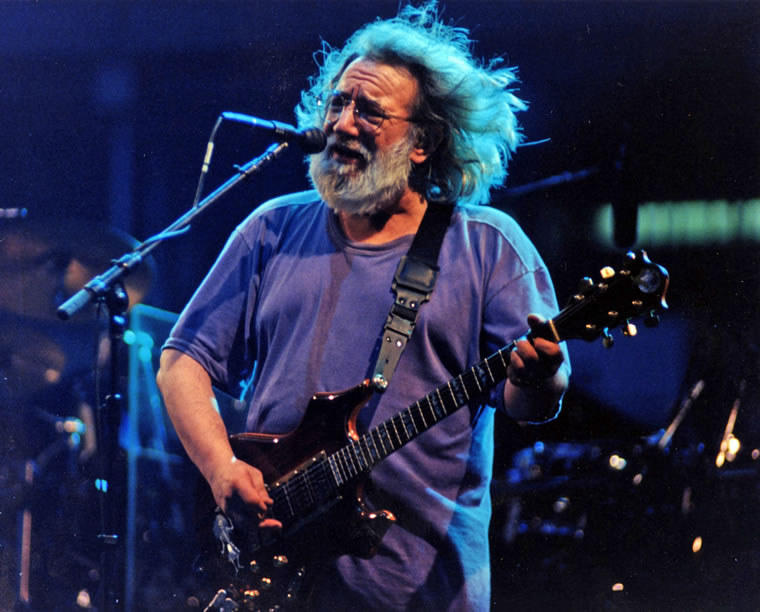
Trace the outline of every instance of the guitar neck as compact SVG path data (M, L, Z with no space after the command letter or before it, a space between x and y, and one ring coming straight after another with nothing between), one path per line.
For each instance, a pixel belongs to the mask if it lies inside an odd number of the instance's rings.
M422 433L472 400L482 398L487 391L507 377L509 356L515 345L513 342L452 379L409 407L383 422L331 455L328 460L336 480L339 486L368 471L383 459L417 437Z

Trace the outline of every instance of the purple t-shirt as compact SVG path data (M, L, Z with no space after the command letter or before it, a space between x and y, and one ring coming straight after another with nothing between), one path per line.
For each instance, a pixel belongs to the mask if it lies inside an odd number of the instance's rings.
M234 393L252 372L254 389L247 421L248 431L283 433L297 428L310 396L319 391L340 391L356 385L370 375L377 342L393 301L391 283L400 257L410 248L411 235L382 245L367 245L348 241L332 213L313 190L277 198L257 208L233 233L217 261L182 313L165 346L184 351L206 368L215 382ZM395 610L414 609L488 610L490 595L488 528L491 511L489 488L492 467L494 411L474 404L460 409L381 462L372 472L367 498L371 506L390 509L398 519L383 539L379 553L369 561L343 555L337 562L340 590L332 587L327 597L343 592L343 608ZM387 419L526 332L528 312L553 317L558 308L550 276L532 244L511 217L492 208L456 206L439 255L440 274L431 301L422 305L415 330L384 395L375 395L359 415L361 426L373 426ZM502 407L503 383L492 391L489 405Z

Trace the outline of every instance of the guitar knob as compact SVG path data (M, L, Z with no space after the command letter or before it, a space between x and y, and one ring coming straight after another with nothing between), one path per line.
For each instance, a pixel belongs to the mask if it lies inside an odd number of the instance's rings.
M258 575L261 571L261 569L257 561L256 560L252 560L249 564L249 569L250 573L254 575Z
M287 565L289 561L286 555L276 555L273 559L273 565L276 567L282 567Z
M267 577L262 577L260 581L260 585L264 590L268 590L272 588L273 584L273 582L271 578Z
M606 266L600 270L600 275L602 279L607 280L608 280L614 277L616 273L615 272L613 268L609 266Z
M583 277L579 283L579 290L582 292L592 287L593 287L593 280L589 277Z
M632 337L637 335L637 329L635 325L629 322L624 326L622 330L624 335Z

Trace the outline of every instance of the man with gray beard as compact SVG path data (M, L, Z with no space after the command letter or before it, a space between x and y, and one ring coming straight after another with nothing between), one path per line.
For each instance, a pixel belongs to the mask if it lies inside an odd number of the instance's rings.
M342 147L347 155L355 155L364 167L357 173L354 167L333 159L329 149L312 156L310 164L310 176L322 198L333 210L358 215L373 215L390 207L407 188L412 166L409 157L413 149L413 140L408 136L400 140L387 151L373 152L357 141L339 136L333 144L333 150Z
M164 347L158 380L169 414L188 453L206 479L223 517L253 517L263 542L291 529L275 498L281 485L264 475L269 461L236 456L213 400L212 383L232 391L254 373L246 428L258 437L286 445L286 435L314 423L307 407L315 394L347 389L371 377L394 296L391 286L401 257L407 252L428 208L454 206L438 255L438 278L431 299L419 309L415 328L387 387L362 397L361 410L349 417L349 433L376 432L346 465L332 464L331 483L341 487L351 469L370 473L360 495L368 516L386 518L388 532L372 541L372 555L346 551L325 555L309 571L318 577L296 610L488 610L490 586L488 532L495 409L524 424L554 419L568 381L569 365L564 347L543 338L517 341L515 350L503 357L505 378L462 399L460 408L438 422L440 404L396 427L395 415L439 387L455 393L450 381L525 332L558 310L550 276L532 244L510 216L486 206L490 190L505 181L507 159L521 140L514 113L526 107L509 89L515 70L475 61L466 30L442 24L432 3L418 9L407 7L396 18L363 26L340 50L326 49L319 74L296 110L303 126L319 122L327 136L326 150L311 157L308 172L316 190L286 195L261 205L234 231L223 252L183 312ZM304 547L321 534L306 521L293 538ZM254 604L260 588L245 589Z

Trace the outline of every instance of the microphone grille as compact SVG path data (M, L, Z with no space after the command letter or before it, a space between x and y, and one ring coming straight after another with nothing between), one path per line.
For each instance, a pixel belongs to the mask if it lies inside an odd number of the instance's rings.
M318 128L309 128L301 131L300 145L304 152L308 154L313 154L321 152L326 146L327 138L325 132Z

